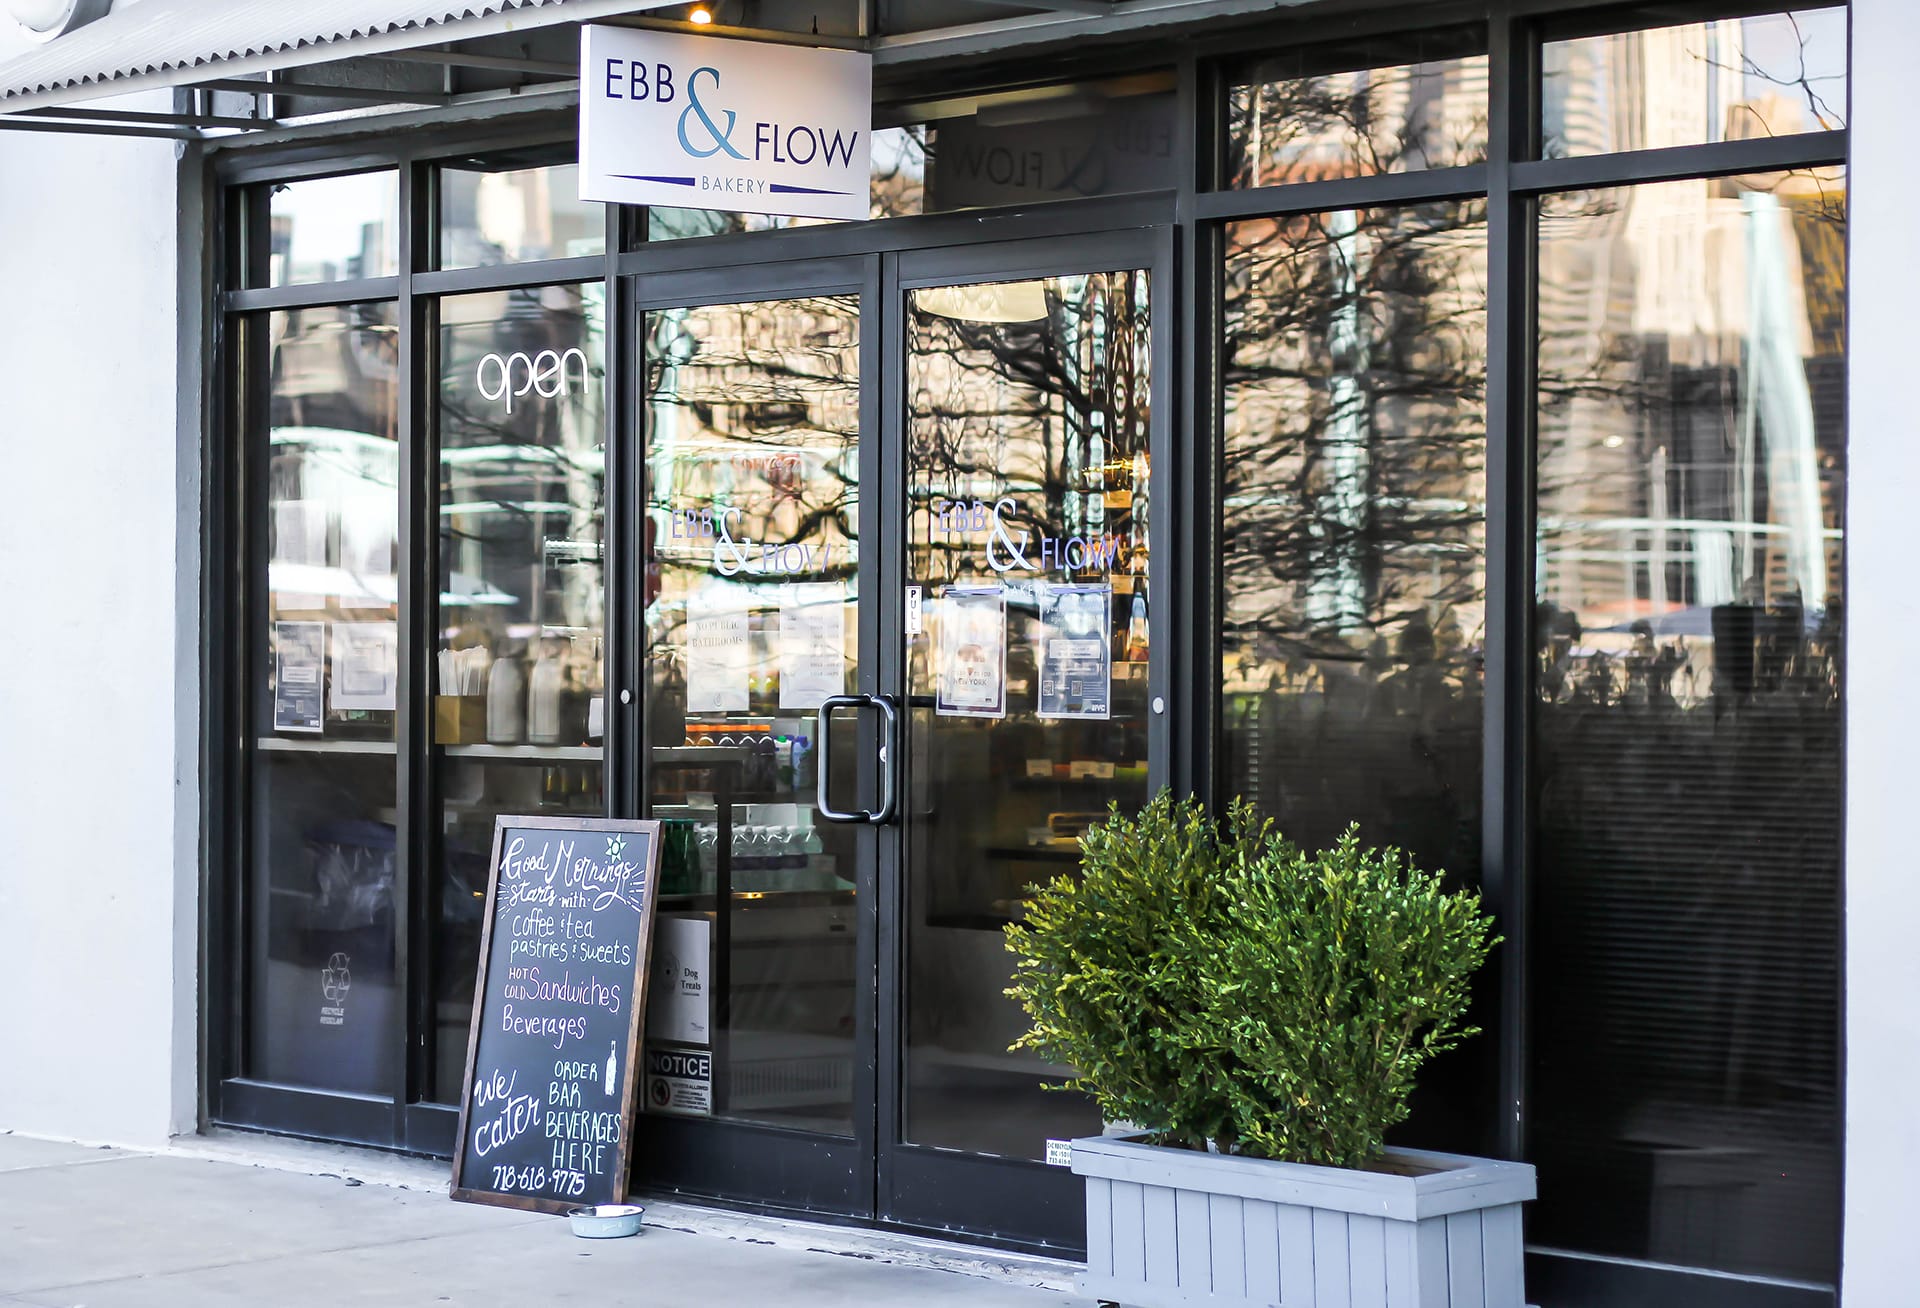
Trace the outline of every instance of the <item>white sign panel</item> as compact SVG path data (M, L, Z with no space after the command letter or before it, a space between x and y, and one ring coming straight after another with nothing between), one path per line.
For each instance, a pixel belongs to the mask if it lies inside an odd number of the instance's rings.
M582 200L856 220L869 217L872 77L870 56L857 52L588 25L582 28L580 183Z
M739 606L708 608L697 595L687 609L686 701L689 712L748 712L750 703L752 656L749 612Z
M331 707L336 711L363 710L395 710L397 702L397 622L334 623L333 628L333 656Z
M816 710L826 698L845 691L845 626L846 588L843 582L791 584L780 589L780 627L779 644L780 678L779 704L781 709Z
M652 951L654 973L646 1000L646 1032L650 1039L699 1045L711 1044L711 1033L708 988L711 925L707 917L663 915L656 919Z

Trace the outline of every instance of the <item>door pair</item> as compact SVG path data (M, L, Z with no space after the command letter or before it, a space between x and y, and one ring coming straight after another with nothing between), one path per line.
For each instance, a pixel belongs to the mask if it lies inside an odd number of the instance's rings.
M1159 781L1165 736L1150 537L1162 494L1151 473L1167 439L1152 399L1169 351L1148 301L1165 241L1146 231L1059 242L1010 243L649 277L639 300L647 559L643 785L669 834L649 1010L647 1105L634 1150L636 1185L1064 1250L1084 1242L1079 1192L1054 1143L1101 1129L1085 1096L1044 1090L1073 1072L1014 1045L1026 1019L1004 992L1013 972L1003 939L1031 884L1075 871L1080 833L1113 803L1137 807Z

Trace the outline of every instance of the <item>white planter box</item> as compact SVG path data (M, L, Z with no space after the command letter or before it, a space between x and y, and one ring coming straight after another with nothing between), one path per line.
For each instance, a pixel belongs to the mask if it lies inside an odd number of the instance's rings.
M1381 1171L1338 1169L1151 1146L1130 1138L1104 1137L1073 1141L1072 1170L1086 1179L1088 1269L1077 1281L1082 1294L1143 1308L1524 1308L1521 1204L1536 1195L1532 1166L1429 1152L1389 1149Z

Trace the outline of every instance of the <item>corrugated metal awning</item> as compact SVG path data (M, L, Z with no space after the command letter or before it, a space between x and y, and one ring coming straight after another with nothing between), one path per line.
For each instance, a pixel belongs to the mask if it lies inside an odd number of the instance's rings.
M932 23L928 11L896 6L897 30L873 29L874 0L841 0L837 8L802 0L719 0L704 6L724 16L706 28L688 24L689 0L280 0L119 0L114 11L0 67L0 129L103 132L194 139L274 128L321 131L341 118L405 106L484 112L488 106L559 104L574 94L578 73L575 25L609 20L735 38L866 49L900 81L912 65L1024 51L1066 49L1091 40L1137 39L1149 32L1248 22L1309 0L943 0ZM171 112L99 108L94 100L158 88L195 88L195 95Z
M402 51L430 44L485 37L667 7L673 0L471 0L463 5L440 0L140 0L0 67L0 113L49 108L133 91L268 74L325 61Z

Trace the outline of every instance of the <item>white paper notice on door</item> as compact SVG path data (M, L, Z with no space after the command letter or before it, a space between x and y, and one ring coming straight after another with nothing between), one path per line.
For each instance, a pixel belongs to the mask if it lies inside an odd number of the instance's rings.
M1001 586L984 587L948 587L940 598L937 611L937 686L936 709L937 715L1003 718L1006 712L1006 599Z
M646 1032L649 1040L698 1045L711 1044L709 987L711 923L706 917L662 915L657 919L651 948L653 973L646 1001Z
M397 622L365 622L361 623L334 623L331 707L335 711L395 710L397 703Z
M749 612L737 602L720 607L697 597L689 602L687 613L686 662L687 711L695 712L744 712L749 711L751 659Z
M843 693L845 686L845 622L846 588L844 582L796 583L779 588L779 705L781 709L817 710L826 698Z

